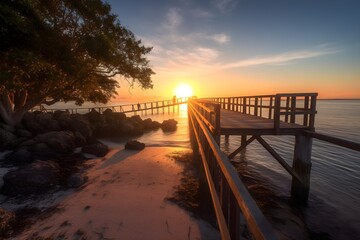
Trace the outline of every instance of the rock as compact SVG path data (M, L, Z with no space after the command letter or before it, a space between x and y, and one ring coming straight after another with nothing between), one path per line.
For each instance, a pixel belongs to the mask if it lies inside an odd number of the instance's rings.
M4 129L0 128L0 149L4 149L10 146L11 146L12 142L16 140L17 136L12 133Z
M92 154L96 156L101 157L105 156L108 152L109 150L107 146L99 142L97 143L96 143L82 147L82 151L83 153L87 153Z
M35 139L39 142L41 143L45 143L50 147L52 151L59 153L68 153L73 151L76 146L75 141L76 143L76 139L74 133L70 131L52 131L42 134L38 135Z
M60 126L62 130L72 130L70 129L71 121L71 116L69 112L67 111L55 111L53 115L54 119L57 121Z
M67 111L62 111L58 110L53 113L53 118L58 121L62 121L64 119L69 119L70 117L70 113Z
M19 137L31 138L32 137L32 133L29 131L25 129L17 129L15 132L15 134Z
M76 131L77 132L74 132L75 141L75 145L78 147L81 147L85 145L86 143L86 139L81 133Z
M4 123L0 122L0 128L1 128L9 132L14 133L15 131L15 127L10 125L8 125Z
M148 118L144 120L143 121L142 123L145 130L153 130L152 119L150 118Z
M92 135L92 130L89 122L86 118L79 115L72 115L70 125L70 129L73 131L77 131L81 133L84 137L88 137Z
M2 189L4 194L9 196L24 195L43 193L51 189L59 183L59 179L60 173L59 166L56 162L52 161L41 161L37 160L37 161L23 167L10 171L4 175L3 180L4 180L4 184Z
M21 147L26 146L31 146L37 143L38 142L34 139L31 139L27 140L21 143L20 145Z
M130 119L135 122L141 124L143 123L143 121L139 115L134 115L133 117L132 115Z
M54 119L52 114L51 113L41 112L36 112L32 113L26 113L24 116L22 121L27 130L28 130L36 135L36 134L43 133L50 131L57 131L61 130L61 128L58 122Z
M93 109L88 113L87 112L86 116L89 122L94 125L96 126L100 126L106 123L105 118L105 117L94 109Z
M126 118L126 114L121 112L113 112L112 115L114 118L119 120L120 121L121 121Z
M103 111L103 115L110 115L114 112L112 110L108 108L109 109L107 109Z
M28 147L28 149L31 153L37 157L45 158L49 158L53 157L54 153L50 147L45 143L40 142L42 143L37 143Z
M6 155L4 160L5 162L6 163L14 165L24 164L32 162L32 154L26 147L22 147Z
M106 123L112 125L112 124L116 124L122 121L126 118L126 115L124 113L118 112L112 112L112 110L108 109L107 110L110 110L106 112L107 111L105 111L103 115L106 121Z
M157 121L153 121L152 124L152 128L153 130L157 130L157 129L161 128L161 123L160 123Z
M77 188L81 186L86 182L88 178L86 176L82 176L84 175L80 173L75 173L71 175L67 180L67 186L73 188Z
M143 150L145 148L145 144L135 140L136 141L130 141L125 144L125 149L132 150Z
M52 114L51 113L41 112L42 113L35 114L34 121L40 125L40 129L36 132L38 133L42 133L50 131L57 131L61 130L61 128L58 122L54 119Z
M177 128L177 123L178 123L177 121L173 119L168 119L170 120L164 120L161 125L162 130L165 132L175 131Z
M16 220L16 215L12 212L8 212L1 208L0 209L0 238L2 239L3 237L6 238L10 236L13 231L12 225L13 226Z

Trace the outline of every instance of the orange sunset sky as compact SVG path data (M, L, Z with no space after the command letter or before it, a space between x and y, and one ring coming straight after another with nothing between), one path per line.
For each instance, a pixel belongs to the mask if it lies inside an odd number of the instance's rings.
M137 1L125 0L121 1L108 1L114 13L118 15L122 25L127 27L147 46L152 46L153 50L148 57L152 67L156 73L153 77L154 89L144 91L135 86L132 90L124 79L119 78L120 83L119 96L116 100L148 100L170 98L180 92L176 90L180 84L191 86L194 95L202 97L256 95L289 92L319 92L319 98L360 98L360 1L341 1L259 1L213 0L209 1L179 0L164 1L160 0L149 1L145 0Z

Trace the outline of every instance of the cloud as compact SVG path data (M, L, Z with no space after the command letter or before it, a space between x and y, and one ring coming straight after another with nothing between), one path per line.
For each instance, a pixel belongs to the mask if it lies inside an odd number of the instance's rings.
M220 67L223 69L235 68L242 67L247 67L261 65L282 65L287 64L296 60L298 60L317 57L325 55L332 54L339 52L339 50L337 49L321 49L319 50L308 50L300 51L288 52L281 54L272 56L257 58L248 59L234 62L232 63L224 64Z
M167 30L172 31L174 31L182 24L183 20L183 19L180 13L180 9L176 8L171 8L167 13L166 18L166 22L165 20L164 26Z
M214 16L211 12L201 9L195 9L193 10L192 11L192 12L195 17L210 18L214 17Z
M225 13L226 13L232 10L237 6L238 2L237 0L213 0L212 3L220 12Z
M226 43L230 41L230 37L225 34L221 33L222 34L217 34L210 36L211 39L218 43L222 44Z
M153 60L156 60L156 64L155 71L158 72L169 73L171 74L184 76L185 75L193 75L201 73L210 71L214 64L214 60L218 59L219 53L216 49L208 48L201 46L191 48L175 48L165 49L160 53L158 52Z
M336 53L340 51L339 49L331 48L322 48L321 45L319 50L311 50L293 51L266 57L253 58L227 63L219 61L222 53L216 49L199 46L192 48L179 48L161 49L161 52L157 52L156 56L153 60L157 61L155 71L173 75L176 76L194 76L194 75L214 72L234 68L240 68L267 65L284 65L289 64L298 60L313 58Z

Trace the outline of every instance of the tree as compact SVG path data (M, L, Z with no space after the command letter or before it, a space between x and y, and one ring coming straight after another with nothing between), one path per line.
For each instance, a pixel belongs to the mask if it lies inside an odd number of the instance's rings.
M145 56L152 49L144 46L141 41L136 39L132 32L120 24L117 15L112 14L110 5L97 0L0 0L0 6L0 116L6 123L14 125L20 122L24 114L36 105L43 104L50 105L59 101L75 101L79 106L86 101L106 103L113 96L117 94L115 90L119 86L114 77L120 75L126 78L131 84L137 83L144 89L153 88L151 77L153 73Z

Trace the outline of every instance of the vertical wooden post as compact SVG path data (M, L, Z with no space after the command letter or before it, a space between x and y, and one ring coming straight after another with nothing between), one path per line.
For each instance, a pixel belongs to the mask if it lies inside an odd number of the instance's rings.
M281 96L277 94L275 97L274 115L274 125L275 133L277 134L279 132L280 124L280 112L281 100Z
M271 96L269 100L269 114L268 118L271 119L272 119L272 115L273 105L273 96Z
M306 203L308 199L310 183L311 161L312 138L304 135L296 135L295 138L294 159L293 160L293 168L301 180L301 183L295 178L293 176L292 183L291 194L292 198L298 202L302 203Z
M220 125L220 113L221 105L217 104L216 104L214 109L215 115L215 129L213 135L214 138L217 144L220 145L220 130L221 132Z
M296 114L295 116L296 106L296 96L292 96L291 99L291 108L290 121L291 123L295 123L295 118Z
M240 225L240 209L233 194L230 194L229 211L230 211L229 222L229 228L231 239L236 239L236 240L240 239L241 230Z
M254 101L255 99L254 106L254 115L257 116L258 116L258 99L256 96L255 98Z
M239 146L242 146L246 143L247 139L247 135L241 135L241 145Z
M247 105L246 101L247 103L247 98L245 97L241 99L243 100L243 106L242 113L246 114L247 113L246 109L247 111L247 106L245 105Z
M310 119L309 126L310 130L314 130L315 119L316 109L316 102L317 94L312 96L311 97L310 104L311 104L310 108L312 113L310 115Z

